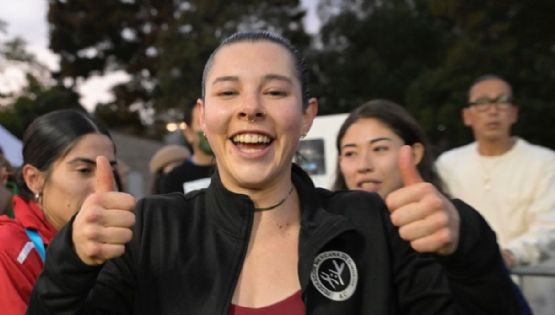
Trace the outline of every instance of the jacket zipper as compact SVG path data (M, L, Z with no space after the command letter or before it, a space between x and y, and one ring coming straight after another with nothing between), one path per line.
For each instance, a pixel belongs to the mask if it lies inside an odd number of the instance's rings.
M233 274L233 280L227 294L226 303L223 307L222 315L227 315L232 301L233 294L237 285L238 280L240 273L242 270L243 263L245 259L250 239L250 235L252 231L253 220L254 214L254 207L251 202L251 204L249 207L249 213L247 219L247 223L245 231L245 238L243 242L242 240L242 245L240 258L236 265L235 270Z

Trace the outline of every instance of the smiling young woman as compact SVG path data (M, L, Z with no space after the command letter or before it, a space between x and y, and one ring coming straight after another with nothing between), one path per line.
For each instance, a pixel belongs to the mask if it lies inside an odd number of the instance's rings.
M398 157L400 149L403 145L410 145L413 149L415 163L422 178L436 187L442 188L433 166L433 157L426 136L416 120L401 106L388 100L380 99L375 99L361 105L352 111L343 123L339 130L336 141L336 145L339 156L334 186L334 190L349 189L376 192L383 198L393 191L403 186L398 165Z
M503 268L495 237L483 219L472 209L461 203L453 204L420 180L407 148L400 150L405 162L401 175L407 186L394 191L388 200L389 210L379 196L365 192L332 192L315 187L306 173L291 163L300 138L308 131L317 112L317 100L308 98L308 84L302 59L296 49L284 38L268 32L254 31L235 34L223 40L206 63L202 84L203 97L197 102L204 131L216 158L217 170L208 188L186 194L170 194L143 199L134 207L124 194L115 194L106 189L109 176L101 176L98 189L85 202L72 224L68 224L50 246L46 267L33 293L29 314L45 314L58 312L112 314L320 314L450 314L459 311L465 314L517 314L511 282ZM133 212L136 220L128 219Z

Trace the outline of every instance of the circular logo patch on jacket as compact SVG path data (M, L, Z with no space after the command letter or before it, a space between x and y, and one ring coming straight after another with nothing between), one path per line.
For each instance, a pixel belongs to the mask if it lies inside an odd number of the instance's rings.
M319 254L315 259L311 273L311 280L316 289L324 296L334 301L344 301L351 297L355 291L358 279L358 274L356 266L352 258L346 253L338 251L327 251Z

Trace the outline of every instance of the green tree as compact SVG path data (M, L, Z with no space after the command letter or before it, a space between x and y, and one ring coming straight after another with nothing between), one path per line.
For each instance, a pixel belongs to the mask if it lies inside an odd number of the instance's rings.
M299 47L307 47L310 41L309 37L305 32L302 22L305 12L301 9L297 0L268 1L243 1L237 2L215 1L194 1L195 5L181 10L174 25L161 35L159 40L160 56L157 63L158 67L159 96L156 101L156 108L183 108L184 105L201 96L200 85L203 67L211 52L217 45L220 40L236 31L254 29L271 30L282 34Z
M555 130L548 125L555 119L555 112L549 108L555 93L552 87L555 77L555 25L550 21L555 8L555 2L548 0L528 1L432 0L422 1L400 0L385 1L337 0L320 0L319 11L324 20L320 39L321 45L311 53L316 95L322 99L322 113L347 112L369 98L388 98L406 105L422 124L440 150L472 141L472 134L462 124L460 111L466 103L468 87L475 78L485 73L495 73L507 78L514 87L516 102L520 107L520 121L515 128L516 133L534 142L555 148Z
M115 101L110 103L97 105L94 112L95 116L106 125L123 133L139 135L155 138L161 133L161 130L155 130L151 128L144 128L140 116L139 111L135 110L135 111L129 109L127 104L132 102L133 100L126 99L132 94L125 90L129 87L121 84L111 89L115 96Z
M131 76L131 80L116 87L116 99L113 104L103 104L103 112L110 108L120 113L125 110L154 110L158 117L171 108L183 108L183 104L198 97L202 67L210 52L222 37L238 30L254 28L261 29L272 29L283 33L297 44L307 45L309 40L301 23L304 13L297 0L254 1L192 0L158 0L142 1L108 0L89 1L83 0L50 0L48 17L50 24L50 47L61 57L61 67L57 76L59 80L76 82L91 75L116 70L123 70Z
M155 75L156 43L160 31L172 23L176 5L175 1L161 0L138 1L110 0L89 1L85 0L49 0L48 20L50 27L50 48L60 56L60 69L56 76L60 81L70 82L74 85L80 80L95 74L102 74L113 71L122 70L130 74L132 79L127 85L127 90L130 94L126 99L133 98L132 102L139 100L145 100L148 93L148 84Z
M446 52L442 62L436 69L421 74L411 87L407 95L407 103L415 109L435 104L436 109L431 113L420 112L419 118L426 121L426 127L434 139L446 147L450 147L471 141L472 136L469 130L461 125L460 111L466 104L468 87L476 77L489 73L496 73L506 78L513 86L517 105L521 107L519 122L515 128L516 133L534 142L555 148L555 130L548 126L555 116L550 104L555 96L555 91L550 88L555 79L555 26L551 21L551 16L555 9L555 2L547 0L528 2L512 0L503 1L451 0L443 1L431 0L429 9L434 18L444 21L449 35Z
M319 12L326 20L320 32L321 45L311 55L314 66L312 70L315 84L314 92L321 100L322 113L347 112L367 100L373 98L386 98L403 103L406 90L416 76L423 72L434 68L441 62L444 40L442 31L438 24L424 8L414 6L410 1L361 1L351 0L338 3L334 1L324 1L319 8Z
M49 88L41 87L41 91L29 92L24 92L14 100L14 102L0 108L0 123L18 137L22 136L25 129L33 120L39 116L58 109L77 109L85 111L79 102L79 95L71 90L61 86L57 86Z

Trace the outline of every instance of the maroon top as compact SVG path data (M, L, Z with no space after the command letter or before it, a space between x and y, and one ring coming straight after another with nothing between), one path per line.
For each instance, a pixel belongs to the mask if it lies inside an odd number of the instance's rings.
M283 300L267 306L256 308L244 307L232 304L230 306L228 315L281 315L285 314L290 315L305 315L305 306L302 300L301 295L301 289L289 297Z

